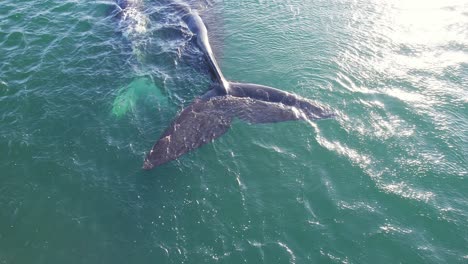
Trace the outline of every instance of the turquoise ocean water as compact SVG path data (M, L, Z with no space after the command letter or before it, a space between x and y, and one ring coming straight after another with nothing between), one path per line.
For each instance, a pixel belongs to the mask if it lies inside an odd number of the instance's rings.
M468 263L468 3L462 0L396 1L372 0L289 0L191 1L205 19L214 49L226 77L231 80L269 85L312 99L332 109L338 116L329 120L252 125L237 120L228 133L214 142L151 171L141 171L144 156L177 113L208 88L210 79L206 64L177 15L167 8L167 1L132 1L132 8L118 15L112 0L89 1L53 0L42 1L2 0L0 4L0 263L396 263Z

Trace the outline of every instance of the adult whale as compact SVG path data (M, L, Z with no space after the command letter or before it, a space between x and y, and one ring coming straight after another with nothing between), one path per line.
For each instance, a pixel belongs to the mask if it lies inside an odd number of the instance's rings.
M192 33L198 47L203 53L214 76L214 80L209 91L194 100L189 106L182 110L171 124L165 131L147 155L144 161L143 168L148 170L177 158L192 150L212 141L227 132L234 118L237 118L250 123L268 123L295 120L313 120L333 117L332 113L302 97L267 86L245 83L229 82L224 76L216 60L209 42L207 29L199 14L188 5L180 2L171 2L170 6L174 8Z

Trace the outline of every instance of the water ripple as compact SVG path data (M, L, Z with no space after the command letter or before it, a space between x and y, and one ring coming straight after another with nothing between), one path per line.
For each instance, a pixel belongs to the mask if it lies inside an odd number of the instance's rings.
M36 2L6 0L0 9L0 164L2 172L0 179L0 218L7 219L0 232L0 262L116 262L150 263L157 260L169 263L209 262L296 263L322 262L345 263L381 262L386 263L410 261L423 263L462 262L467 259L467 206L466 195L467 157L467 47L466 1L317 1L312 4L305 1L192 1L204 17L212 8L222 16L207 19L223 70L229 79L269 85L307 97L334 109L337 118L311 123L292 122L251 126L238 121L223 138L150 173L139 170L145 152L181 107L206 90L210 83L209 74L201 53L191 41L191 34L166 1L138 1L121 16L113 1L78 2L73 0ZM151 83L129 111L119 119L111 115L112 102L137 79Z

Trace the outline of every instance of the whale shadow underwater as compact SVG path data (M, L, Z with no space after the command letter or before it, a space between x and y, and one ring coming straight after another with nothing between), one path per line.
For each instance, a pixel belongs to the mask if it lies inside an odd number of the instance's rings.
M256 84L231 82L225 78L216 60L209 41L207 29L200 15L187 4L179 2L172 1L167 4L175 10L192 34L192 39L203 54L209 66L213 79L209 91L195 99L191 104L182 110L163 133L147 155L143 164L143 169L148 170L178 158L186 153L213 141L227 132L235 118L254 124L271 123L298 120L315 120L334 117L333 113L322 107L314 104L311 100L271 87ZM117 2L121 9L129 8L135 0L121 0Z

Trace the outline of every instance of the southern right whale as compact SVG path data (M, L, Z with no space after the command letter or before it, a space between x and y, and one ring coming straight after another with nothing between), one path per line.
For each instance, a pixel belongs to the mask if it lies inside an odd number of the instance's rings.
M147 155L144 161L143 168L148 170L177 158L192 150L212 141L227 132L234 118L237 118L250 123L269 123L294 120L314 120L332 117L334 115L322 107L314 104L310 100L291 93L285 92L275 88L256 84L231 82L225 78L216 60L209 42L207 28L198 13L187 4L172 1L169 5L176 10L187 27L192 33L198 47L202 52L207 61L214 80L210 90L193 101L189 106L182 110L161 136Z

